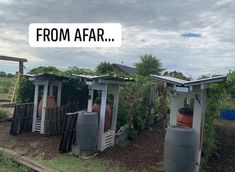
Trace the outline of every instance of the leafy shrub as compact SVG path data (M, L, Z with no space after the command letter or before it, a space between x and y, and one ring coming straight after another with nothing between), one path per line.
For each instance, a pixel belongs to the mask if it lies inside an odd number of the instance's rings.
M202 157L203 155L204 163L205 163L204 166L206 166L206 164L210 158L212 154L216 152L217 148L218 141L217 140L215 129L213 122L213 118L208 115L205 118L205 134L203 146L203 152Z
M27 77L21 76L19 83L18 89L16 93L16 101L19 102L33 102L34 96L34 87L33 83L26 78Z
M211 156L212 155L217 151L217 145L218 143L214 125L213 123L213 119L216 118L220 118L220 110L223 108L230 108L235 107L234 100L231 96L231 91L235 89L235 72L230 72L227 76L227 81L224 83L217 83L209 85L207 92L207 107L205 121L205 134L203 146L203 151L202 153L204 161L204 166L201 168L205 168L207 163Z
M72 74L94 74L94 71L87 69L81 69L77 67L73 67L67 68L69 69L65 71L61 71L56 68L51 66L45 67L46 66L42 66L37 68L32 69L29 73L34 74L45 73L54 74L67 77L67 79L63 81L62 92L61 98L62 96L61 105L65 105L71 102L79 102L80 108L86 108L87 105L88 91L86 84L75 78L74 78ZM19 88L18 89L16 98L17 102L32 102L34 98L34 87L33 82L29 81L26 77L21 77L19 84ZM42 87L38 89L42 91Z
M133 77L135 81L135 82L130 83L129 85L122 88L120 93L119 108L118 123L118 127L122 126L123 125L128 121L130 128L134 128L138 130L142 130L144 127L146 117L147 118L149 110L149 102L148 104L149 96L149 90L151 82L148 78L140 75L134 75Z

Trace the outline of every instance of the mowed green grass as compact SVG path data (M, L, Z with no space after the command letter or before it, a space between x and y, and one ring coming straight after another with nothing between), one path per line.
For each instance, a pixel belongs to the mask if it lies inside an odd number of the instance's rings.
M13 162L11 158L4 154L1 154L0 152L0 171L3 172L29 172L33 171L21 165L15 164L17 163Z
M89 159L82 159L77 157L66 155L61 155L51 160L44 161L44 163L48 166L57 170L61 172L76 172L74 171L83 172L119 172L124 171L112 163L106 160L102 160L94 157Z
M11 85L12 79L14 78L4 77L0 77L0 100L5 100L6 97L9 89Z

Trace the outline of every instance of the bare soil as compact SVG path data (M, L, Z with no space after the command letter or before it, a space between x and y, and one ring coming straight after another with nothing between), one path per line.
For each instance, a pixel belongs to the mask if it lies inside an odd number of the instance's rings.
M116 165L120 166L124 171L128 170L135 171L162 171L163 167L163 157L164 135L165 131L163 126L160 122L158 125L154 126L150 129L144 131L140 134L136 140L126 142L119 146L116 146L106 150L98 155L97 158L103 159L110 160ZM53 158L59 154L58 148L60 140L60 136L46 137L37 133L25 133L14 136L9 135L10 127L10 122L6 122L4 123L0 123L0 146L17 152L22 155L29 157L35 158L39 157L47 160Z
M159 123L151 128L151 129L146 130L141 133L136 140L132 141L126 145L122 145L113 147L102 152L98 157L108 159L112 161L113 163L118 165L124 168L125 169L133 171L144 171L148 172L157 171L163 171L163 160L164 142L164 138L165 132L164 128L163 123Z
M60 136L46 137L37 133L31 133L33 132L19 134L16 136L12 136L9 134L10 130L10 127L11 123L9 122L3 122L5 123L0 123L0 147L1 147L16 151L17 153L30 157L38 157L42 158L46 160L51 159L56 156L59 152L58 153L58 148L60 140Z

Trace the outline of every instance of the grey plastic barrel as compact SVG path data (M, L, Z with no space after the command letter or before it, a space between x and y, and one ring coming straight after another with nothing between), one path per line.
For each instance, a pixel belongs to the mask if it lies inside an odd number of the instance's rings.
M196 139L196 135L195 131L191 128L182 126L168 126L165 138L164 153L164 164L165 172L194 172L196 163L196 146L197 144Z
M98 116L96 112L92 112L81 111L78 115L76 129L76 144L81 151L93 151L97 149L98 135Z

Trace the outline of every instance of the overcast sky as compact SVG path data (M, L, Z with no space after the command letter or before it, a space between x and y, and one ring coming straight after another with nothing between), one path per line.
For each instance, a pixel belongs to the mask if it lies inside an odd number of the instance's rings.
M94 68L99 63L106 60L112 63L123 63L132 66L140 60L139 56L145 54L151 54L159 58L164 68L168 70L174 70L181 71L195 78L203 74L220 74L225 73L230 69L235 71L235 1L231 0L223 0L219 1L213 0L149 0L68 0L64 1L52 0L0 0L0 55L6 55L27 58L29 62L25 64L27 70L40 65L51 65L56 66L61 69L65 69L69 66L77 66L85 68ZM122 47L118 48L31 48L28 44L28 24L39 22L56 22L60 23L71 22L76 23L83 22L87 23L92 22L104 22L121 23L123 31L123 38ZM17 71L17 64L8 62L0 61L0 71L13 72Z

